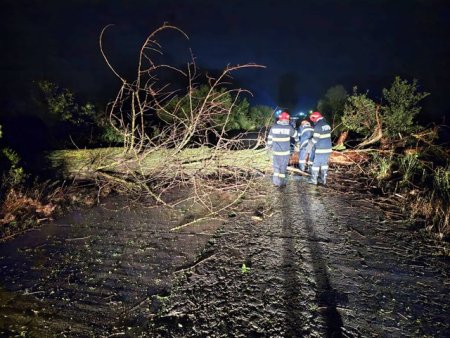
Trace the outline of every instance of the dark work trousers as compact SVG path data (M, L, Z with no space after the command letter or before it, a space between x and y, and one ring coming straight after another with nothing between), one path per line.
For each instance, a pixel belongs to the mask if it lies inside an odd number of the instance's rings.
M290 156L291 155L273 155L273 184L276 186L282 186L286 184L286 172Z

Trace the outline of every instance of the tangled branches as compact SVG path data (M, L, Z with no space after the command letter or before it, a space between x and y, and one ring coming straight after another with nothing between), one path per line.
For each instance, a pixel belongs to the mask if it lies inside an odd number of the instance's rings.
M104 28L100 36L100 49L108 66L121 82L121 86L115 98L109 105L107 110L111 123L123 139L124 150L120 159L114 163L115 168L108 167L108 172L103 169L99 177L122 187L148 193L162 203L161 195L164 191L180 184L189 184L197 190L200 186L206 191L214 187L218 189L231 188L240 192L245 190L255 172L251 165L245 166L233 160L233 151L243 147L239 135L235 137L228 137L228 128L231 116L239 109L240 96L244 93L251 94L246 89L232 87L231 73L248 68L260 68L264 66L253 64L227 66L218 76L202 75L197 67L192 53L184 69L155 61L163 55L163 48L156 38L164 31L175 32L188 40L187 35L177 27L165 24L149 35L140 49L137 69L134 79L130 81L116 71L105 54L102 42L103 36L108 26ZM255 147L259 145L264 138L260 134L255 139Z

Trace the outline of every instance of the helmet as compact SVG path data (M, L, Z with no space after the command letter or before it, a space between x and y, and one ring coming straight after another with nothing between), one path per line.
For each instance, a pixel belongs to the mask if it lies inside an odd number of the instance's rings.
M278 117L279 120L282 121L289 121L290 117L289 113L285 111L283 111Z
M310 122L306 120L302 120L304 121L301 121L301 126L310 126Z
M309 118L313 123L317 122L320 118L323 118L322 114L319 112L316 111L312 113L309 117Z

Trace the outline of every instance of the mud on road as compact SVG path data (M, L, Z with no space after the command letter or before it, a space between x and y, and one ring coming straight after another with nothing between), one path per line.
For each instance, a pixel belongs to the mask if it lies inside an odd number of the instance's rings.
M225 221L218 220L200 223L174 232L169 229L191 219L193 215L188 202L178 204L176 208L149 208L120 199L109 199L102 206L69 214L57 222L0 245L1 300L0 311L0 333L5 335L58 336L232 337L446 337L450 336L450 302L446 297L450 292L449 261L438 256L419 234L408 230L405 225L387 220L383 212L360 196L336 191L332 176L328 187L308 185L301 180L290 180L287 187L282 190L271 187L267 179L261 179L259 189L246 199L244 211L229 214Z

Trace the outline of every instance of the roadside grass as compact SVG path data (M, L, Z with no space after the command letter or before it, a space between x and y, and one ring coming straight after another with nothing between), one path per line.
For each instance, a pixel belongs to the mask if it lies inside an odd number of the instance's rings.
M422 152L415 150L402 153L374 153L369 165L369 174L377 183L384 193L397 194L404 197L403 209L409 214L412 222L433 233L441 240L450 241L450 175L448 155L440 156L436 162L432 160L426 150Z
M10 238L39 225L52 220L55 215L72 206L82 205L83 206L93 206L96 202L97 198L106 194L106 191L102 191L100 195L94 185L86 182L80 182L80 184L73 184L62 181L52 181L48 180L43 182L34 181L27 186L24 185L11 187L5 190L0 202L0 239L4 240Z

